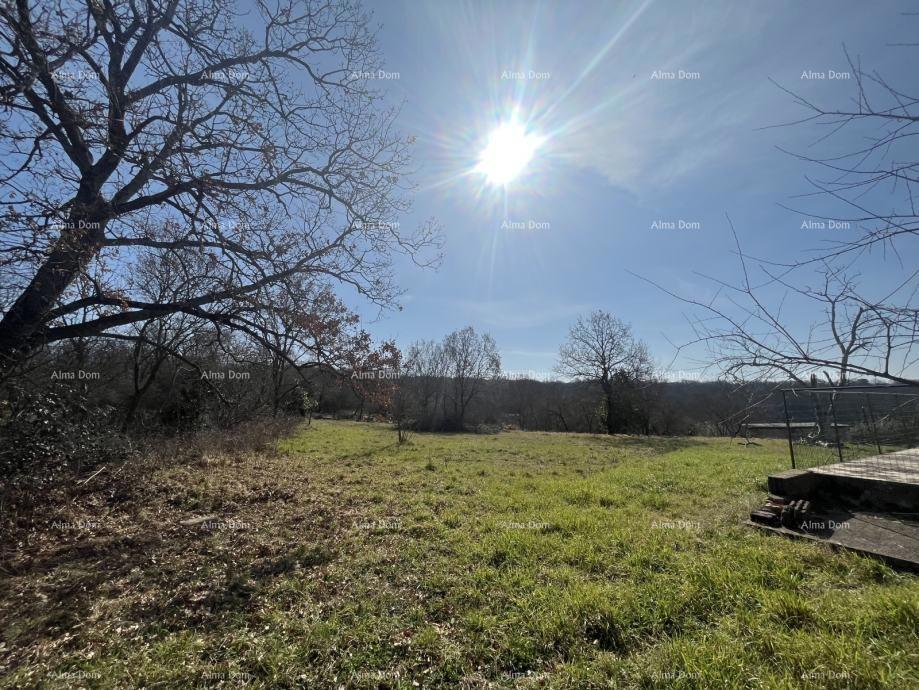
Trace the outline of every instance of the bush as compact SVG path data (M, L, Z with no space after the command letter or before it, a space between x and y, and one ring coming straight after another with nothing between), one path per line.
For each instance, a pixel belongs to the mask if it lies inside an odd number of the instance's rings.
M33 485L46 486L64 473L81 471L124 458L131 453L131 447L126 438L112 431L115 410L110 407L87 408L85 399L73 391L64 387L58 387L40 392L27 392L21 389L13 389L0 411L0 474L7 478L26 479Z

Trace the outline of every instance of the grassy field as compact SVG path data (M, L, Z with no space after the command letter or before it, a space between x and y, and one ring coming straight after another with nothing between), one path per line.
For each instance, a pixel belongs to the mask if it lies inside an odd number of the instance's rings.
M539 688L919 688L919 579L858 556L762 534L742 524L766 493L766 474L787 467L787 448L779 441L746 447L725 439L666 439L513 432L496 435L416 435L402 447L387 426L318 420L281 443L277 452L139 467L130 482L95 485L48 510L45 528L20 538L0 591L0 669L5 687L170 687ZM182 520L210 514L218 516L201 525L180 525Z

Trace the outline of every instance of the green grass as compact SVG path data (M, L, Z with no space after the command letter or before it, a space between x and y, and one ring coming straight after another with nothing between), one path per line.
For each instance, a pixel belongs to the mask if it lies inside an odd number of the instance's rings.
M0 616L20 616L2 639L15 659L4 682L9 686L56 684L55 673L81 673L87 687L230 686L246 680L249 687L856 688L919 688L919 579L850 553L835 553L816 544L768 536L743 525L750 511L765 499L767 473L787 468L787 445L780 441L745 447L724 439L669 439L512 432L498 435L417 435L401 447L387 426L319 421L281 444L279 455L209 463L203 467L164 467L143 476L151 490L122 513L111 507L111 531L136 541L150 526L160 525L160 539L137 547L145 565L117 567L118 552L92 555L97 568L76 557L57 563L51 573L23 572L5 593ZM91 585L52 634L39 635L53 611L27 602L58 595L75 578ZM179 519L208 511L245 527L194 533L174 527Z

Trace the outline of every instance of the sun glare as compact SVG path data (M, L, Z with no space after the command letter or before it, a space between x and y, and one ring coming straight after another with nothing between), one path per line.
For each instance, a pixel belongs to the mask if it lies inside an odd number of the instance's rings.
M522 172L533 157L537 149L543 142L542 138L527 132L523 125L515 121L508 121L492 131L485 148L482 152L475 170L485 175L489 183L496 186L506 186Z

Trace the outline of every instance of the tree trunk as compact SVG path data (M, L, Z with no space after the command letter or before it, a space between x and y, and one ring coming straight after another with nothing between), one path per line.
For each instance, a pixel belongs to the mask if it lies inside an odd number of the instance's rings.
M601 380L601 385L605 396L606 406L606 424L607 434L610 435L615 434L614 408L613 399L613 391L611 383L609 380Z
M139 390L134 392L128 404L122 426L122 433L126 433L129 429L132 423L141 398L144 392Z
M569 432L569 428L566 420L564 416L560 410L554 412L555 414L561 422L564 432ZM590 431L589 427L587 431Z
M146 380L142 385L138 385L139 381L135 377L135 389L131 399L129 402L122 428L122 432L127 432L132 424L135 415L140 402L153 383L160 368L166 359L165 356L160 355L154 363L148 375Z
M16 300L0 322L0 372L13 367L27 356L32 348L40 342L40 331L48 316L63 293L89 261L101 248L104 235L104 222L100 213L86 213L86 204L79 204L81 211L71 213L67 222L69 226L64 229L45 262L40 266L32 280Z

